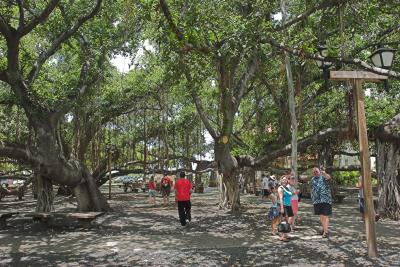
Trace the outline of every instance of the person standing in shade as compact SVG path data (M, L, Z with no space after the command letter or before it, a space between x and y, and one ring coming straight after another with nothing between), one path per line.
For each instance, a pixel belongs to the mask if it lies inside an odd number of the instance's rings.
M298 210L298 202L299 198L298 195L300 191L295 187L295 177L292 175L290 175L288 182L289 183L288 186L289 190L292 192L291 205L294 216L290 218L290 222L289 223L291 224L292 230L295 230L295 224L297 216Z
M176 182L174 187L175 189L175 198L178 204L178 212L181 225L184 226L191 221L191 206L190 197L192 190L192 185L190 181L186 178L185 172L180 172L179 177L179 178Z
M173 183L170 177L169 177L166 172L163 178L162 177L160 188L161 188L161 192L163 199L163 205L169 205L169 198L171 190L172 185Z
M328 232L329 224L329 218L332 214L332 201L331 188L329 182L331 176L326 173L324 169L320 170L319 168L315 167L312 172L313 175L311 179L311 197L314 207L314 214L319 215L321 224L323 229L319 233L325 238L329 238L329 230Z
M269 190L268 185L269 177L267 175L263 174L262 177L262 198L266 197L270 197L269 196L271 193L270 188Z
M280 209L280 214L282 215L282 219L286 221L286 223L290 223L292 219L290 219L294 216L291 204L292 193L287 186L288 186L288 177L286 176L282 176L281 178L280 185L278 188L278 204L277 204ZM280 240L283 241L289 241L289 237L288 237L287 233L280 233Z
M149 197L149 203L155 205L156 203L156 184L154 180L154 176L151 176L150 181L148 185L149 191L148 189Z

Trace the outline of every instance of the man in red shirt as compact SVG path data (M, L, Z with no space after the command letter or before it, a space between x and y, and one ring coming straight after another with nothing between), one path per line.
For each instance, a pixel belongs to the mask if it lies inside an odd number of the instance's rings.
M185 172L180 172L179 178L176 182L174 187L175 189L175 196L176 200L178 203L178 210L180 222L182 226L184 226L191 221L191 208L190 195L192 191L192 185L190 181L186 178Z

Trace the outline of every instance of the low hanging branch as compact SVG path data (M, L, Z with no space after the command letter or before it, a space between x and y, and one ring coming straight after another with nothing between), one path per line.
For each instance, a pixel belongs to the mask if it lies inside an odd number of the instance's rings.
M374 73L392 77L396 78L400 78L400 73L391 70L375 67L360 59L354 58L355 59L341 57L337 58L333 57L321 57L323 56L308 53L303 50L299 49L292 48L284 45L276 41L275 39L266 37L262 41L262 42L271 44L279 49L300 57L310 59L335 63L339 65L344 64L342 63L354 65L370 71Z
M298 141L298 152L305 152L309 146L324 143L327 138L341 136L339 137L355 138L355 134L350 132L349 133L349 128L329 128L325 130L321 131L316 134L302 139ZM250 156L240 156L236 158L240 167L249 167L262 168L269 165L276 159L280 157L289 155L291 152L291 145L289 144L281 148L270 152L266 155L257 159Z

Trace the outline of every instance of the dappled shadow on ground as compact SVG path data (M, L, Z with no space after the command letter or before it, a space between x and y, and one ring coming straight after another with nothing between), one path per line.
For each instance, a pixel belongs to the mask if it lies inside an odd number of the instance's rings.
M291 233L292 240L287 243L280 242L278 237L270 235L270 223L266 218L269 202L258 197L248 195L242 196L243 212L240 216L231 216L229 212L218 209L216 191L193 196L192 205L193 221L188 227L181 227L178 221L178 216L173 204L166 207L162 206L160 197L156 206L148 205L146 193L114 194L109 202L114 211L96 219L93 229L87 230L82 229L72 222L61 221L55 223L55 227L48 229L21 216L11 219L8 228L0 231L0 265L88 265L163 266L230 266L234 265L251 266L280 265L386 266L400 266L399 250L400 240L399 235L392 229L398 229L399 222L383 221L378 223L377 232L379 247L379 258L370 260L366 257L367 249L363 224L359 222L355 199L350 199L343 204L334 206L330 239L324 239L315 234L319 227L318 218L312 215L312 207L309 201L301 203L302 224L299 230ZM34 207L34 201L27 202L23 208L17 204L0 203L2 211L11 209L28 210ZM75 208L69 198L58 198L57 210L69 210Z

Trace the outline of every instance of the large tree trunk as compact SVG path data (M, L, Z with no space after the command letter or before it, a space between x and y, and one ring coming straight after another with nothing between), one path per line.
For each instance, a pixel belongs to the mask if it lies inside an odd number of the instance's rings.
M383 124L375 131L375 135L377 148L377 174L379 181L379 211L381 216L397 220L400 219L400 130L400 114L398 114L389 121Z
M236 213L240 211L240 192L238 178L236 175L236 171L238 166L237 160L230 154L230 148L229 143L225 144L221 143L216 143L214 147L215 156L215 160L217 163L219 173L222 175L222 181L226 188L225 192L227 201L223 204L226 208L230 205L232 212Z
M36 211L39 212L50 212L54 210L53 200L54 200L53 186L52 181L48 179L39 175L36 175L35 180L36 178L37 192L37 202Z
M379 181L379 214L384 217L388 217L395 220L400 220L400 144L397 142L386 142L380 139L376 139L377 149L377 174Z
M72 158L68 160L64 158L64 154L60 143L57 139L56 129L53 124L50 118L48 121L36 121L34 125L37 135L37 147L36 160L39 164L38 169L40 176L54 182L72 187L78 202L78 211L105 211L109 209L109 207L104 197L100 192L100 191L89 172L81 161L76 160Z

